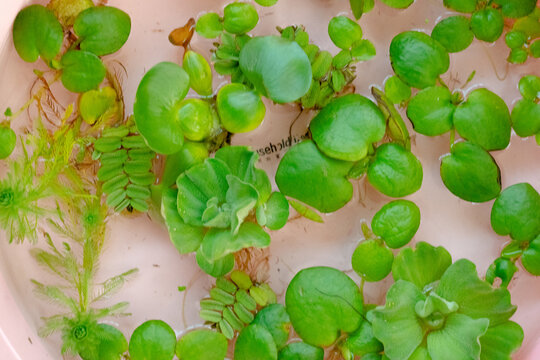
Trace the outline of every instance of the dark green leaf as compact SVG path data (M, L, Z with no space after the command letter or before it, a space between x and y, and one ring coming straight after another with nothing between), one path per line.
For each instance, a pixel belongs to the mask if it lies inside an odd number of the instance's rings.
M373 333L372 325L367 321L362 323L359 329L358 329L347 337L344 346L349 350L355 355L364 357L363 356L370 353L379 353L383 351L383 346L380 341L376 339Z
M531 14L534 10L537 4L535 0L494 0L494 2L502 7L502 12L505 17L516 18L520 18Z
M106 68L97 56L90 52L75 50L70 50L64 54L61 60L62 72L62 83L69 91L80 93L89 91L98 87L104 79L106 74Z
M436 40L444 46L448 52L452 53L464 50L471 44L474 38L474 34L471 30L470 20L466 17L462 16L451 16L439 22L434 28L431 34L432 38Z
M376 282L385 278L391 271L394 258L392 251L382 243L382 241L373 239L369 239L359 243L352 256L352 267L355 272L364 279L369 282Z
M424 89L417 93L410 101L407 110L407 115L413 124L415 131L421 134L429 136L436 136L441 135L449 131L453 128L453 117L456 107L452 102L452 96L450 92L447 88L438 86L432 86Z
M284 347L279 353L278 360L324 360L324 350L321 348L313 346L303 342L293 342Z
M394 249L399 248L408 244L416 233L420 225L420 210L416 204L407 200L395 200L383 206L374 216L371 223L372 229L374 233L382 238L389 247Z
M526 99L534 101L535 99L540 98L540 77L533 75L528 75L521 78L519 82L519 90L523 97Z
M514 106L511 115L514 129L518 136L525 137L534 135L540 132L540 104L534 102L534 101L526 99L520 99Z
M486 202L498 196L501 190L501 180L499 168L491 155L479 146L468 142L461 142L456 144L452 147L451 154L447 155L442 158L440 171L442 180L447 188L455 195L466 201L475 202Z
M486 8L484 9L478 10L473 13L471 19L471 29L477 39L489 42L495 42L502 34L504 26L504 20L500 11L492 8Z
M529 247L523 252L522 259L522 263L524 268L530 273L536 276L540 276L540 233L534 240L530 242Z
M269 331L273 338L278 350L284 347L288 340L291 326L291 322L284 306L280 304L271 304L260 310L251 324L256 324L265 328Z
M383 3L393 8L402 9L408 8L414 1L415 0L381 0Z
M262 326L254 324L255 325L250 325L242 330L237 339L234 351L234 360L277 360L278 356L277 349L271 334L268 330Z
M471 13L475 11L477 3L477 0L444 0L443 2L446 7L453 9L459 12L467 13Z
M512 31L508 31L505 36L505 41L508 47L512 49L519 48L520 48L524 45L527 40L527 35L521 31L513 30Z
M230 254L213 262L211 262L205 258L200 249L196 252L196 261L199 266L203 271L211 276L216 278L224 276L233 270L235 263L235 259L234 254Z
M139 326L133 333L130 340L129 347L130 358L134 360L172 360L175 354L176 340L176 336L173 329L163 321L159 320L150 320Z

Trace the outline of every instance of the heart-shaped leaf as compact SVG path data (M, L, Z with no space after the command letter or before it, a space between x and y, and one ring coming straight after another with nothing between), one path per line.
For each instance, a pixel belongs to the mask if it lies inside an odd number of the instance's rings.
M367 177L371 185L385 195L393 197L401 197L409 195L419 190L422 184L423 174L422 166L419 160L409 151L402 146L394 143L387 143L378 147L373 161L368 168Z
M266 111L265 106L260 97L257 93L243 84L233 83L223 86L218 93L216 105L223 127L228 131L232 133L243 133L252 131L258 127L264 119Z
M358 94L350 94L334 100L321 110L309 124L313 139L317 145L326 155L340 160L357 161L365 157L373 143L380 141L385 134L386 126L384 115L372 101Z
M362 36L362 31L361 27L357 23L350 19L345 16L336 16L331 19L328 25L328 32L331 39L334 44L338 47L342 49L350 49L353 45L355 43L361 40Z
M491 212L491 225L495 232L500 235L509 235L513 239L520 242L532 241L540 232L540 217L537 215L540 214L540 195L529 183L519 183L504 189L494 203Z
M117 110L116 103L117 96L116 91L112 88L107 86L96 90L91 90L81 95L79 102L79 111L83 120L89 124L93 124L107 114L110 114Z
M73 28L80 41L80 49L91 52L99 56L111 54L119 50L128 39L131 29L131 21L129 15L117 8L108 6L95 6L82 11L76 19Z
M522 259L522 263L524 268L530 273L536 276L540 276L540 233L534 240L530 242L529 247L523 252Z
M264 37L256 37L248 41L241 51L239 61L240 69L249 81L254 85L256 90L263 95L278 103L286 103L295 101L305 95L311 86L312 78L311 64L306 54L296 42L287 40L277 36L266 36Z
M180 339L176 347L176 354L180 360L224 360L227 354L228 342L224 335L218 332L206 329L200 329L188 333Z
M285 346L289 338L291 323L289 316L284 306L280 304L271 304L260 310L251 324L257 324L267 329L271 334L278 349L279 350Z
M442 247L436 247L424 242L420 242L416 244L416 249L408 248L404 248L396 257L393 264L392 271L393 276L396 281L400 280L404 280L417 286L418 289L422 289L440 279L441 277L452 263L452 259L447 250Z
M521 137L528 137L540 133L540 104L528 99L520 99L514 106L511 115L514 131Z
M352 256L352 267L355 272L364 279L369 282L376 282L385 278L391 271L394 258L392 251L381 242L383 241L372 239L368 239L360 243L355 250Z
M278 360L278 355L276 345L270 332L265 327L254 324L243 329L239 335L235 344L234 355L234 360Z
M185 254L197 251L201 244L204 236L204 228L186 224L178 212L177 203L178 191L175 189L164 189L162 197L161 212L168 230L171 242L181 254Z
M407 115L413 124L415 131L421 134L429 136L436 136L441 135L451 130L453 126L453 117L456 107L452 102L452 96L448 88L437 86L426 88L417 93L410 101L407 110Z
M89 91L98 87L104 79L106 74L106 69L101 60L94 54L90 52L75 50L70 50L64 54L61 60L62 72L61 80L66 89L77 93L81 93Z
M245 248L253 247L260 248L264 248L270 246L270 237L259 225L249 222L245 222L240 226L236 235L233 235L230 230L225 230L212 228L208 231L203 240L200 250L202 254L208 261L213 262L226 256L234 253Z
M495 289L486 282L479 279L475 265L467 259L462 259L457 261L449 267L441 278L435 292L440 296L448 301L455 301L459 306L458 312L474 319L478 319L485 318L489 319L490 326L494 326L506 322L512 315L516 311L517 307L511 304L510 294L507 289L500 288Z
M502 12L505 17L515 18L519 18L524 17L532 13L536 6L536 0L494 0L494 3L501 6Z
M486 202L498 196L501 190L501 180L499 168L491 155L479 146L468 142L461 142L454 145L451 150L451 154L447 155L442 158L440 171L442 180L447 188L455 195L464 200L472 202Z
M373 333L384 345L384 351L390 359L403 360L409 359L416 349L422 342L426 331L423 327L415 311L415 305L420 301L425 300L425 296L410 282L399 280L391 286L386 295L386 305L383 307L379 307L368 313L368 320L372 322Z
M347 275L336 269L325 267L313 267L301 271L291 280L286 293L286 307L292 323L295 330L304 341L312 345L324 347L333 344L338 338L342 332L353 332L360 326L363 320L363 297L357 285Z
M451 314L446 320L444 327L440 330L432 332L427 336L427 346L429 354L433 360L438 360L447 359L450 354L457 359L479 359L481 348L479 338L486 333L489 323L489 319L473 319L465 315L459 314Z
M283 194L299 200L325 213L333 212L344 206L352 197L353 191L352 184L346 179L353 163L329 158L320 151L312 140L306 140L294 146L285 154L280 163L276 175L276 183Z
M173 329L167 324L160 320L150 320L139 326L132 334L129 344L129 353L132 360L172 360L175 354L176 342L176 336Z
M227 181L227 176L231 173L226 164L217 159L208 159L203 163L195 166L179 176L177 180L178 192L178 199L177 204L179 213L186 223L196 226L203 226L205 222L203 217L211 199L216 199L218 208L226 202L226 196L229 185Z
M449 53L459 52L465 50L472 42L474 38L474 34L471 30L470 20L464 16L451 16L439 22L434 28L431 34L431 37L443 45Z
M496 326L490 326L485 334L480 339L481 352L480 359L483 360L506 360L512 358L513 353L519 349L523 341L524 337L523 329L515 322L508 321Z
M381 237L390 248L396 249L408 244L416 233L420 225L420 210L416 204L408 200L395 200L383 206L374 216L371 223L372 230L377 235Z
M139 131L151 149L159 153L168 155L180 151L184 142L184 136L177 112L178 106L188 92L190 79L187 73L179 66L171 62L163 62L154 66L145 74L138 87L134 107L135 122Z
M313 346L303 342L293 342L284 347L279 353L278 360L299 360L297 359L306 360L324 360L324 350L321 348Z
M500 11L492 8L485 8L474 12L471 17L471 29L477 39L489 42L494 42L501 36L504 28L504 19Z
M479 145L488 151L504 149L508 146L510 140L511 130L511 121L510 114L505 102L497 95L486 89L483 88L472 91L469 95L467 101L459 105L454 113L453 120L456 129L461 136L472 143Z
M35 62L41 56L45 61L49 61L55 58L60 51L64 37L62 26L52 11L41 5L31 5L19 11L13 25L13 40L16 51L22 59L28 62Z
M421 89L430 86L434 86L439 76L447 71L449 67L449 55L443 46L433 39L427 34L415 31L408 31L399 34L393 38L390 47L390 59L395 73L406 83L411 86Z
M521 95L526 99L533 101L540 97L540 77L533 75L528 75L521 78L518 85Z

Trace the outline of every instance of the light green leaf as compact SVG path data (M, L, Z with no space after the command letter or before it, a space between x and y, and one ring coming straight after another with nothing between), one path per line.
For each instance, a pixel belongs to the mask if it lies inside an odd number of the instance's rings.
M384 87L384 91L387 97L395 104L400 104L403 102L408 100L411 96L411 88L406 84L397 76L390 76L385 82Z
M64 54L61 60L62 72L61 80L66 89L73 92L80 93L89 91L98 87L105 78L106 70L102 62L97 56L90 52L75 50L70 50Z
M129 344L129 350L130 358L134 360L172 360L175 354L176 340L176 336L173 329L167 324L160 320L150 320L139 326L132 334Z
M209 261L205 257L202 253L200 247L196 254L196 259L197 263L202 270L206 273L213 277L218 278L224 276L233 270L235 263L235 259L234 254L230 254L223 257L213 262Z
M443 2L445 7L447 7L463 13L471 13L475 11L478 0L444 0Z
M277 230L282 228L287 222L289 215L289 203L283 194L279 192L273 192L266 204L262 205L257 208L257 220L259 225L268 227L271 230ZM262 224L259 219L264 217L264 221Z
M79 111L84 121L92 125L107 114L111 114L112 111L116 110L116 105L115 107L117 96L116 91L108 86L95 90L91 90L81 95L79 102Z
M516 102L512 111L511 115L514 131L521 137L525 137L532 136L540 132L540 104L534 102L534 101L526 99L521 99L517 102Z
M393 8L402 9L408 8L414 1L415 0L381 0L383 3Z
M180 360L224 360L227 354L228 346L228 342L224 335L218 332L206 329L199 329L201 330L190 331L180 339L176 347L176 354Z
M257 11L252 4L241 2L235 2L227 5L224 9L223 23L224 29L230 33L238 35L244 34L252 30L257 25L259 18Z
M416 204L407 200L395 200L384 205L374 216L371 223L371 226L374 233L382 238L389 247L395 249L404 246L409 243L417 231L420 225L420 210Z
M453 117L456 107L452 102L452 95L446 87L434 86L425 88L416 94L410 101L407 110L407 115L414 127L415 131L421 134L429 136L436 136L441 135L451 130L453 126Z
M485 334L480 339L481 350L480 359L483 360L511 360L514 353L518 350L522 343L524 338L523 328L514 322L508 321L496 326L490 326Z
M434 28L431 34L431 37L443 45L449 53L459 52L465 50L472 42L474 38L474 34L471 30L470 19L464 16L451 16L440 21Z
M251 185L242 181L237 177L233 175L227 175L226 177L229 188L226 194L226 200L231 209L231 218L230 222L231 226L231 230L233 234L237 234L240 227L245 219L256 206L258 198L258 191Z
M196 32L200 35L206 38L210 39L214 39L220 36L223 31L223 27L222 20L218 14L213 12L209 12L204 14L200 16L196 24Z
M383 351L383 346L381 342L374 337L372 326L368 321L364 321L359 329L349 335L346 340L344 346L355 355L359 356L363 356L370 353L379 353Z
M278 360L324 360L324 350L321 348L313 346L303 342L293 342L284 347L279 353Z
M477 39L489 42L494 42L501 36L504 28L504 19L500 11L489 7L475 11L471 17L471 29Z
M345 49L350 49L353 45L355 43L361 40L362 36L362 30L360 26L354 21L345 16L336 16L331 19L328 25L328 33L332 41L338 48Z
M276 345L270 332L260 325L253 324L243 329L239 335L236 342L234 352L234 360L277 360L278 356Z
M196 52L189 49L184 55L183 62L183 67L190 77L190 87L200 95L205 96L211 95L213 91L212 84L212 70L207 60L203 56Z
M369 239L364 241L360 242L354 252L351 260L353 269L356 273L368 282L376 282L385 278L391 271L394 258L392 251L382 243L382 241L374 239Z
M284 347L288 340L291 327L291 321L284 306L280 304L271 304L260 310L251 324L259 325L265 328L269 331L273 338L278 350Z

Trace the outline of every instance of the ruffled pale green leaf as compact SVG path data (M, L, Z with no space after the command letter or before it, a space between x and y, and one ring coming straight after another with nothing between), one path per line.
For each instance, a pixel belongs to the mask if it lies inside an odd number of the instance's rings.
M357 161L365 157L373 143L380 141L385 133L385 118L377 106L370 100L358 94L350 94L335 99L320 111L310 123L310 128L313 139L317 145L326 155L340 160Z
M64 54L61 60L62 72L61 80L66 89L73 92L80 93L86 92L97 88L105 78L106 73L106 69L101 60L94 53L77 50L70 50Z
M427 337L427 347L430 355L433 360L437 360L468 359L468 360L479 359L481 349L479 339L487 331L489 324L489 319L473 319L465 315L459 314L451 314L446 320L444 328L430 333Z
M19 11L13 25L13 40L16 51L23 60L29 62L34 62L41 56L45 61L49 61L55 58L60 51L64 37L62 26L52 11L41 5L31 5Z
M374 233L382 238L389 247L395 249L404 246L411 241L413 237L416 233L420 225L420 210L416 204L408 200L395 200L384 205L374 216L371 223L371 226Z
M439 76L444 73L449 69L449 55L444 47L428 35L424 33L416 31L408 31L399 34L393 38L390 47L390 59L395 72L404 82L413 87L422 89L429 86L434 86Z
M373 160L368 169L367 176L369 183L379 191L384 194L391 197L403 197L411 194L419 190L422 184L423 176L423 170L420 162L413 153L407 150L403 146L393 143L387 143L378 147Z
M468 142L459 142L452 147L451 154L447 155L442 158L440 171L442 180L447 188L455 195L464 200L472 202L486 202L498 196L501 190L501 179L500 170L495 161L489 153L479 146Z
M129 15L117 8L108 6L95 6L87 9L81 12L76 19L73 28L75 34L79 37L81 50L88 51L100 56L111 54L119 50L128 39L131 29L131 21Z
M495 232L500 235L509 235L513 239L520 242L532 241L540 232L540 217L537 215L540 214L540 195L529 183L519 183L506 188L499 196L494 203L491 212L491 225Z
M213 228L207 232L202 242L200 250L203 256L210 262L214 262L228 255L248 247L264 248L270 246L270 237L259 225L249 222L245 222L240 226L236 235L233 235L230 230L226 230Z
M353 192L352 184L348 181L347 176L354 163L333 159L323 154L311 140L306 140L294 146L285 154L280 163L276 175L276 182L280 190L285 196L289 196L315 208L324 213L334 212L344 206L352 198Z
M467 259L460 259L450 266L441 278L435 292L448 301L455 301L459 306L459 313L463 314L475 319L485 318L489 320L490 326L495 326L508 320L512 315L516 311L517 307L511 304L510 294L507 289L500 288L496 289L491 286L486 282L479 279L475 265Z
M254 324L246 327L240 333L235 344L234 355L234 360L278 360L278 353L276 345L270 332L265 327Z
M173 244L181 254L185 254L197 251L201 244L204 236L204 228L186 224L178 212L177 203L177 189L165 189L163 192L161 206L161 212L168 230L170 239Z
M175 354L176 342L176 336L174 330L167 324L160 320L150 320L139 326L132 334L129 344L129 350L130 358L134 360L172 360Z
M324 360L324 350L321 348L313 346L303 342L293 342L284 347L279 353L278 360Z
M425 296L421 292L414 284L399 279L388 291L386 297L386 305L383 307L379 307L368 313L368 320L372 321L373 335L383 343L385 352L390 359L395 360L407 360L415 351L422 342L426 332L415 312L415 306L417 302L425 300Z
M239 61L240 68L248 80L254 85L255 89L263 95L278 103L286 103L296 101L307 93L311 85L312 79L311 63L305 52L296 42L287 40L277 36L266 36L264 37L256 37L248 41L241 51Z
M207 159L204 163L194 166L184 173L179 176L177 180L178 192L178 199L177 204L179 213L186 223L195 226L203 226L205 222L203 216L207 208L211 205L217 206L219 211L226 210L220 207L226 202L226 196L229 186L227 180L230 171L226 164L218 159ZM207 212L206 217L208 221L209 214Z
M393 264L392 271L393 276L396 281L403 280L414 284L421 290L440 279L441 277L452 263L452 258L448 251L442 247L436 247L424 242L418 242L414 251L412 248L404 248L396 257Z
M459 105L454 113L453 120L456 130L464 139L468 140L472 143L479 145L488 151L505 149L510 142L511 128L511 120L510 113L503 99L485 88L481 88L472 91L469 95L467 101Z
M443 45L449 53L459 52L465 50L472 42L474 38L474 35L471 29L470 20L464 16L451 16L439 22L434 28L431 34L431 37Z
M213 277L218 278L224 276L233 270L235 263L235 259L234 254L230 254L223 257L217 260L212 262L205 258L200 248L199 249L196 254L196 260L198 265L204 272Z
M227 354L228 346L228 342L224 335L218 332L206 329L202 329L189 332L178 341L176 348L176 354L180 360L224 360Z
M226 194L226 199L227 203L230 207L232 217L230 221L232 234L237 234L240 227L246 218L256 206L258 199L258 191L251 185L242 181L238 177L231 175L227 175L226 177L229 188Z
M304 341L312 345L324 347L333 344L343 332L349 333L355 331L361 324L363 320L363 297L357 285L347 275L336 269L325 267L313 267L301 271L291 280L286 293L286 307L292 323L295 330Z
M284 347L288 341L291 327L291 321L284 306L280 304L271 304L260 310L251 324L257 324L267 329L271 334L278 349L278 350Z
M184 136L177 112L178 105L185 97L189 89L189 75L177 64L170 62L163 62L154 66L145 74L138 87L134 107L135 122L140 133L145 139L149 147L158 153L169 155L181 151L184 141Z
M513 355L520 347L524 338L524 332L520 325L514 322L508 321L496 326L490 326L485 334L480 339L481 350L480 359L483 360L511 360Z

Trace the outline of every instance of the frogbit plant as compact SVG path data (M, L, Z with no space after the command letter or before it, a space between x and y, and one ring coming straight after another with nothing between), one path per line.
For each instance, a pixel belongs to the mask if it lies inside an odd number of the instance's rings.
M540 77L533 75L527 75L520 79L518 87L522 98L515 103L511 115L513 128L518 136L523 137L535 136L538 144L540 145Z
M537 6L532 13L525 17L516 20L513 25L511 30L506 33L505 38L506 45L509 47L510 51L507 61L514 64L521 64L526 62L529 57L536 58L540 58L540 7Z

